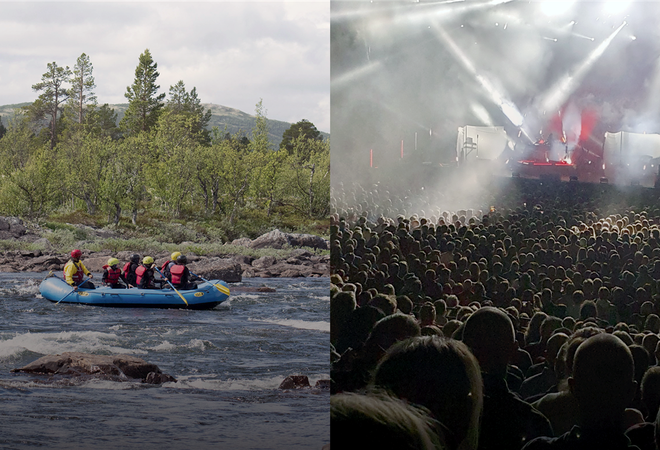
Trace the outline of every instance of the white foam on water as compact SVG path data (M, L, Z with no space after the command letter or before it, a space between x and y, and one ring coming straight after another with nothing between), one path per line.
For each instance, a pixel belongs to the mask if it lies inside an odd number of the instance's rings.
M166 386L181 389L197 389L219 391L257 391L277 389L283 380L283 376L275 376L266 378L248 379L228 379L224 380L214 379L209 379L210 376L184 376L178 377L178 383L170 383Z
M102 352L136 354L146 354L146 351L133 349L120 346L118 336L114 334L92 331L82 331L70 332L65 331L56 333L30 333L18 334L8 339L0 340L0 359L6 359L26 351L42 354L60 354L64 352L75 352L98 353Z
M189 328L178 328L176 329L168 330L160 335L164 336L177 336L185 334L189 332Z
M158 344L153 346L147 347L147 349L154 351L162 351L169 352L175 350L179 348L188 349L199 351L205 351L211 348L217 348L211 341L199 339L191 339L188 343L184 344L174 344L166 340Z
M176 345L171 343L168 341L164 341L156 346L148 347L148 349L155 351L170 351L175 349Z
M232 305L231 302L233 297L230 297L230 298L218 305L213 308L215 310L217 310L230 309Z
M248 318L248 321L269 323L284 326L295 328L297 329L314 330L326 332L330 332L330 322L324 321L308 321L289 319L275 319L271 320L265 319L256 319Z
M262 295L258 295L246 293L238 293L232 296L234 300L242 299L246 299L257 300L262 298L263 296Z
M11 298L16 296L21 297L33 297L39 295L39 286L42 280L32 279L28 279L15 284L10 282L5 284L0 290L0 295L4 298Z
M187 345L188 348L195 350L199 350L203 351L208 349L211 348L217 348L211 341L199 339L192 339Z
M116 381L93 379L84 382L79 386L90 389L109 390L131 390L136 388L140 388L144 387L141 380L129 381Z

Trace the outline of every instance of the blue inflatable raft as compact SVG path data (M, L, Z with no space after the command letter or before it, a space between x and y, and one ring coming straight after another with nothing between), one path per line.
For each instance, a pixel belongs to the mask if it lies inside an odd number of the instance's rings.
M230 292L226 282L218 280L210 280L201 284L194 290L178 290L180 295L170 288L158 289L140 289L136 288L124 289L113 289L109 287L98 287L94 289L85 289L81 288L76 291L62 279L56 276L49 276L43 280L39 288L42 296L52 302L61 303L116 307L155 308L208 309L213 308L228 299Z

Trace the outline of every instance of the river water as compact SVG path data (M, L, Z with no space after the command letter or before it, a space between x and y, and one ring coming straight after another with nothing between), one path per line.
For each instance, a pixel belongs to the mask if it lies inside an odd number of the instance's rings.
M209 311L109 308L51 303L39 295L38 286L45 273L2 274L0 279L0 341L0 449L46 448L53 449L121 448L132 449L319 449L329 441L329 391L320 389L279 390L278 386L287 375L308 375L312 387L318 379L329 379L329 282L327 278L291 279L246 279L236 286L266 286L276 289L274 293L232 293L230 300ZM77 351L98 354L127 353L158 365L162 371L174 376L179 382L156 386L132 382L50 380L45 376L11 373L10 369L20 367L44 355L66 352Z

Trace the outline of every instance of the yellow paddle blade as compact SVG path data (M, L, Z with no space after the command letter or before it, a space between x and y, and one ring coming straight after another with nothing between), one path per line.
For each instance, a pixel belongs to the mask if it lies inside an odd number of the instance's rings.
M215 287L221 292L227 295L228 296L230 295L230 291L229 288L228 288L223 285L218 284L214 284Z
M181 293L175 289L174 289L176 293L177 293L187 306L188 306L188 303Z

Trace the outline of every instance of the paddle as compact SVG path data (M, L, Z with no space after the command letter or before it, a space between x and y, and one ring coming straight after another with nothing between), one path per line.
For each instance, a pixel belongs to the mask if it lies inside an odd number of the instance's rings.
M74 292L76 292L76 290L75 288L65 296L55 303L58 304ZM86 282L88 279L89 281L89 277L85 277L77 286L75 286L76 288L80 286Z
M155 269L163 278L176 293L177 293L187 306L188 306L188 303L181 293L176 289L173 285L163 274L157 267L154 267Z
M190 274L199 278L206 282L208 282L212 284L214 286L221 292L227 295L228 297L230 294L230 290L226 287L222 285L216 284L211 283L212 282L192 272L190 272Z

